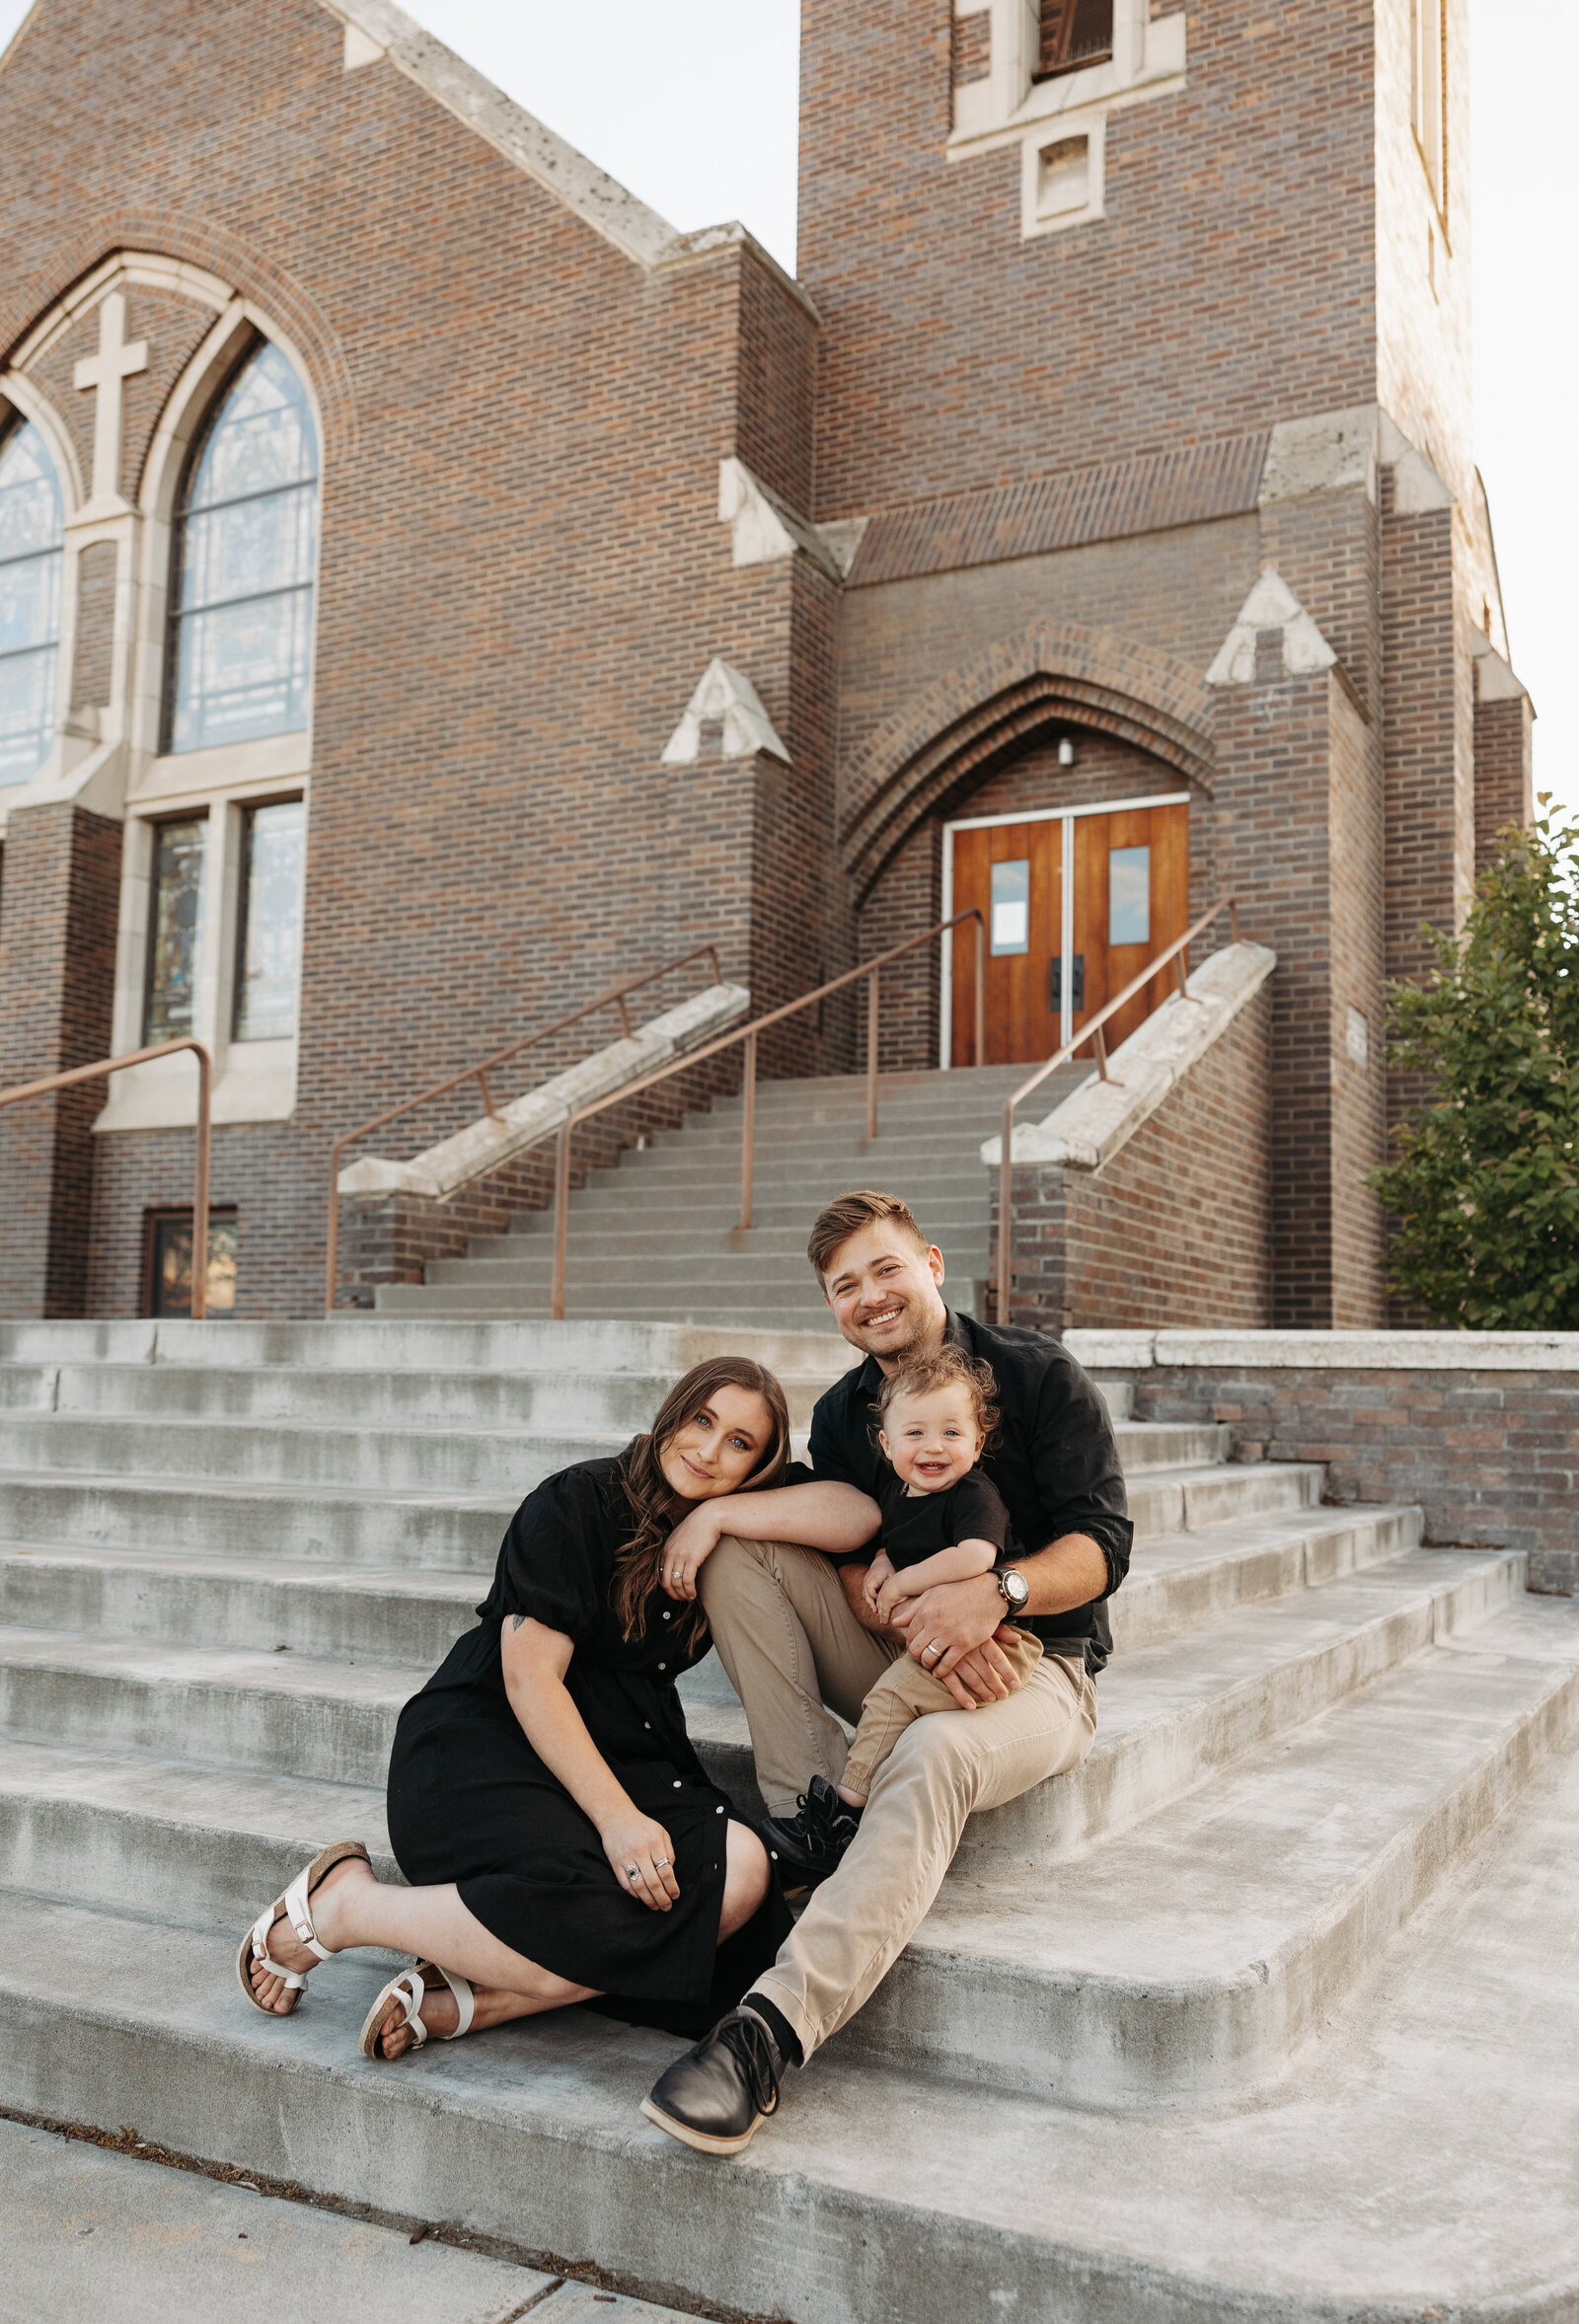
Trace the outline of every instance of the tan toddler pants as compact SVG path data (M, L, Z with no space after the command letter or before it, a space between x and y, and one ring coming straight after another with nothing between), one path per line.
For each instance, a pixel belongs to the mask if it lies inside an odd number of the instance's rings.
M867 1693L841 1781L847 1788L868 1796L876 1770L886 1761L900 1735L917 1717L937 1712L957 1711L961 1708L945 1684L905 1652L893 1661ZM1022 1686L1042 1658L1042 1643L1032 1633L1015 1628L1015 1644L997 1643Z

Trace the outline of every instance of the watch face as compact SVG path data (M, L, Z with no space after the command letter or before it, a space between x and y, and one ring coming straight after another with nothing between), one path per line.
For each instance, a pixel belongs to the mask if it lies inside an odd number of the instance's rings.
M1012 1571L1004 1573L1003 1580L1005 1595L1015 1610L1021 1610L1028 1599L1028 1585L1022 1575Z

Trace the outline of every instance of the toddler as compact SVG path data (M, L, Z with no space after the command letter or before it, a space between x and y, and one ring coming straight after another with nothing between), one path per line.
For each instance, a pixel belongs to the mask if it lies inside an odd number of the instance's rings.
M877 1442L888 1466L876 1490L883 1518L881 1540L863 1589L869 1613L889 1621L902 1604L939 1585L989 1573L1011 1549L1010 1516L995 1486L977 1465L998 1424L993 1375L987 1366L946 1342L936 1354L918 1359L886 1379L878 1398L881 1426ZM876 1772L907 1726L918 1716L960 1708L946 1685L904 1650L866 1694L841 1784L815 1775L796 1817L766 1820L763 1835L789 1868L812 1879L830 1873L853 1838ZM1000 1632L999 1645L1021 1684L1042 1657L1041 1642L1017 1628L1010 1641Z

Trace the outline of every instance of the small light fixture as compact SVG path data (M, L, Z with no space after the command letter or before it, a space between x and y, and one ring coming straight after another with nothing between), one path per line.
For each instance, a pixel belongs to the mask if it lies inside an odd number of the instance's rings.
M1076 750L1073 738L1066 734L1060 738L1057 755L1059 765L1066 768L1074 766L1076 762Z

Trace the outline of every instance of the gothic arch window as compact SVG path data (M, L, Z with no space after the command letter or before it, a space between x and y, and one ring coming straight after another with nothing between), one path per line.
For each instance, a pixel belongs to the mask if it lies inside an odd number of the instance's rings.
M64 527L62 495L53 464L38 429L27 422L0 436L0 786L25 783L38 771L52 747L55 725Z
M319 455L316 425L303 383L283 352L266 339L257 346L232 381L195 448L178 506L173 553L165 750L184 752L302 730L309 719L319 501Z

